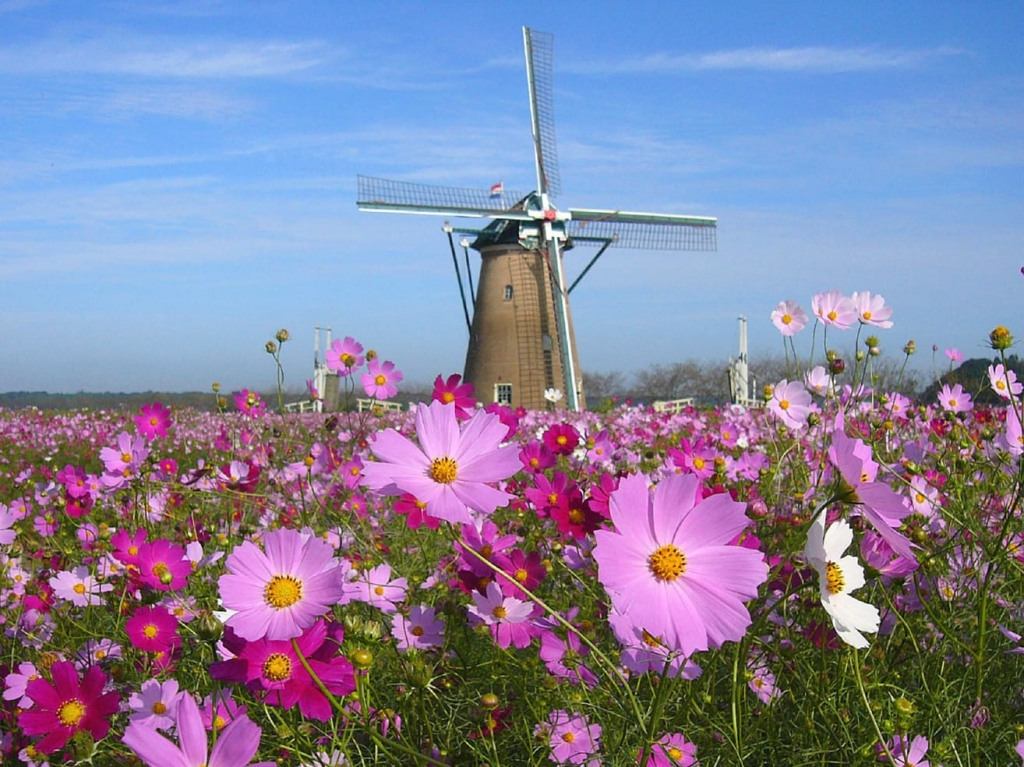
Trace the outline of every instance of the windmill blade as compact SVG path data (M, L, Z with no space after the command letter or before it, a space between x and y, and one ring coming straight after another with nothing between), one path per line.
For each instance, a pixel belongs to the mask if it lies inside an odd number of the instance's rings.
M570 209L571 218L566 225L567 234L579 245L599 245L611 240L612 246L639 249L684 250L693 251L715 251L717 247L717 218L705 217L590 209Z
M535 157L539 192L554 197L558 196L561 192L554 124L553 81L553 35L523 27Z
M520 204L528 195L513 191L500 191L494 194L484 189L429 185L371 177L359 175L357 179L357 205L360 210L380 212L400 212L417 214L511 219L528 221L532 220Z

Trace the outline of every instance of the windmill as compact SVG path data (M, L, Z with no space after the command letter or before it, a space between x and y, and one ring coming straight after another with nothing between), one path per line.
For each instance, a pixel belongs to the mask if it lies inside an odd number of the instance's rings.
M551 202L560 192L553 105L552 36L523 27L523 31L536 172L536 190L527 194L505 191L500 183L490 190L429 185L359 176L357 204L360 210L493 219L483 230L445 226L462 291L452 233L476 234L472 247L482 255L471 320L463 291L463 304L470 335L464 378L473 384L478 398L526 408L543 408L545 388L559 388L565 393L565 405L572 410L583 409L585 403L568 296L607 248L686 250L715 250L717 218L577 208L557 209ZM563 253L576 245L600 248L571 285L567 285Z

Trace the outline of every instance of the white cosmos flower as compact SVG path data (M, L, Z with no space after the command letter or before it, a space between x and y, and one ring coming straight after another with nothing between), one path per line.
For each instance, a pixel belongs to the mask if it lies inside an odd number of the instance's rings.
M544 391L544 397L548 402L556 403L563 398L563 393L559 389L555 388L549 388Z
M880 620L877 608L851 596L851 592L865 584L864 571L856 557L844 555L853 540L852 527L844 520L836 521L825 531L825 511L812 522L804 552L805 556L818 573L822 605L831 617L835 630L842 640L854 647L867 648L870 642L859 632L874 632L878 630Z

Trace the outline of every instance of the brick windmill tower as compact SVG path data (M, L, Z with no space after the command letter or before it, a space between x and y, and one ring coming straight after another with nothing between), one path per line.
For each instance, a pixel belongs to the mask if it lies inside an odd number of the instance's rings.
M568 295L608 247L678 250L715 250L717 219L708 217L572 208L560 210L550 203L560 192L554 122L551 35L523 28L537 183L536 191L526 194L505 191L500 184L490 190L435 186L359 176L357 204L360 210L493 219L484 230L445 227L450 240L453 232L477 235L471 246L481 254L479 282L473 301L472 320L463 298L470 335L464 378L473 384L479 400L536 409L545 407L544 390L558 387L564 394L566 408L583 410L585 402ZM572 284L567 284L563 255L570 247L587 245L600 248ZM463 297L462 283L453 243L452 252Z

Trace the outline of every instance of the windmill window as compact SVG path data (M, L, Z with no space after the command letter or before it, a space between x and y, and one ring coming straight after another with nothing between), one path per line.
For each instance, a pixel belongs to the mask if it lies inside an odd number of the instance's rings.
M495 385L495 402L501 405L511 406L512 402L512 383L499 383Z
M504 300L508 301L512 300L513 294L513 287L510 283L504 286Z

